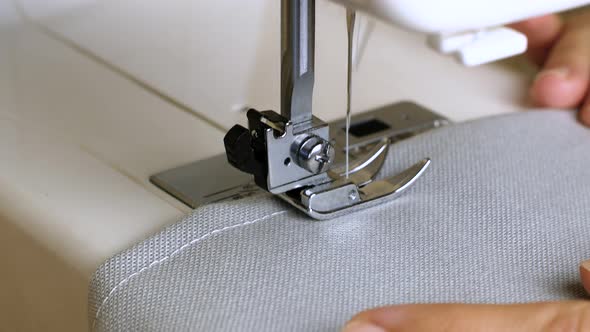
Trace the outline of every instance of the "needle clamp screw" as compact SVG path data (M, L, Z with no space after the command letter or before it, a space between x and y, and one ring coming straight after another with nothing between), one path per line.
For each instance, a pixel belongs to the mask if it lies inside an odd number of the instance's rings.
M322 173L327 171L334 160L335 154L335 150L329 142L315 135L309 135L300 145L297 151L296 162L299 166L314 174Z

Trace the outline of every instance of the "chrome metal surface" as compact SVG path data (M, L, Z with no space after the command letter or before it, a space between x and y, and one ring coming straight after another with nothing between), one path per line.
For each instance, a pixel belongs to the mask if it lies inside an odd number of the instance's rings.
M416 180L424 173L431 163L430 159L424 159L401 173L391 178L378 181L373 181L366 185L359 188L360 198L349 206L339 207L337 204L330 208L326 209L325 204L317 204L317 200L311 202L307 209L307 213L314 218L323 220L334 218L346 214L352 213L381 204L394 199L400 195L408 188L413 185Z
M296 188L310 185L327 178L327 175L313 172L314 167L313 163L318 161L313 161L301 162L299 155L301 144L306 141L309 137L317 137L325 142L323 147L329 146L329 126L318 119L314 118L309 126L302 132L295 132L295 126L291 123L287 123L283 135L276 137L272 130L267 130L265 134L267 160L268 168L268 191L275 194L283 193ZM328 157L334 155L334 151L331 147ZM325 163L330 164L334 158L332 157ZM309 166L309 170L304 166ZM322 156L321 152L318 156ZM298 164L302 162L302 166Z
M228 164L225 154L221 154L212 158L199 161L158 173L150 178L151 182L192 208L213 202L236 199L265 192L254 184L251 175L239 171ZM370 121L386 124L386 129L371 131L365 131L365 135L356 136L351 134L351 158L350 171L351 175L362 170L368 174L377 173L372 168L377 166L379 170L386 155L387 147L378 143L389 140L393 144L398 141L414 136L420 133L450 123L447 119L421 106L411 103L405 102L386 106L352 116L351 124L352 130ZM334 161L328 174L330 178L325 174L309 179L309 183L316 184L328 182L344 174L344 153L345 149L344 138L345 119L340 119L328 124L330 128L330 139L333 143L335 155ZM294 164L291 154L285 154L284 159L275 158L277 165L280 161L284 168L286 158L291 158ZM377 164L372 159L381 159ZM365 179L371 176L364 175Z
M311 135L305 139L298 149L296 159L299 166L304 168L314 174L326 172L329 168L334 159L335 153L333 148L328 141L314 135Z
M237 199L261 193L261 189L255 185L250 175L242 172L229 165L225 154L221 154L211 158L188 164L159 173L151 177L150 181L160 188L192 208L211 203L233 199Z
M297 208L315 219L322 220L331 219L345 214L349 214L393 200L403 193L407 188L411 187L420 176L422 176L431 163L430 159L427 158L415 164L401 173L386 179L375 181L371 181L365 184L361 184L356 181L358 173L351 175L348 179L344 178L335 181L326 185L322 185L301 191L301 197L282 194L281 197Z
M282 0L281 7L282 12L281 33L281 49L282 53L281 70L281 114L295 124L312 121L312 101L314 84L315 46L315 0Z
M356 181L359 185L363 185L374 178L381 168L385 160L390 143L390 139L385 139L379 143L374 145L368 152L363 154L350 165L351 166L348 171L348 177L346 177L346 170L343 166L332 168L328 173L331 178L335 180L343 178L347 178L351 175L355 176ZM361 171L363 178L357 176Z
M388 138L393 143L416 135L428 130L449 124L449 120L442 116L420 105L410 102L401 102L388 105L362 113L354 114L351 119L351 133L349 136L349 148L350 156L352 160L358 159L366 153L366 149L376 143ZM336 158L334 162L334 167L345 167L345 157L346 145L345 118L330 122L330 133L336 153ZM375 126L367 128L367 125L372 123L380 124L377 128ZM360 128L364 130L357 130Z

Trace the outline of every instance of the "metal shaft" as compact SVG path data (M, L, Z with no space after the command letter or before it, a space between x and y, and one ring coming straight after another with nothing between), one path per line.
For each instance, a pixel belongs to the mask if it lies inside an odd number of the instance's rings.
M281 39L282 58L281 69L281 114L289 119L295 124L303 123L312 120L312 102L314 82L315 30L315 0L282 0L282 16Z

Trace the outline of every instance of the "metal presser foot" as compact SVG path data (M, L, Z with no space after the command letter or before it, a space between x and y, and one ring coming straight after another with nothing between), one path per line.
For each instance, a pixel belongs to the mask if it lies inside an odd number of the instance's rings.
M226 135L224 141L229 162L241 171L254 175L255 183L263 189L277 195L314 219L328 219L353 212L392 200L415 182L429 166L430 161L427 157L401 173L389 178L375 180L385 160L389 146L393 140L444 124L445 120L413 104L405 103L396 105L399 110L388 115L400 116L399 109L417 112L414 124L403 131L405 136L383 121L372 118L354 125L352 132L359 135L354 145L356 159L351 163L347 178L342 160L344 153L338 139L330 140L328 133L329 126L315 119L306 126L298 128L285 118L272 111L259 112L255 110L248 111L249 129L236 124ZM373 116L383 116L386 110L382 109L372 112ZM424 123L417 120L422 115ZM407 132L411 126L413 131Z
M361 190L356 189L363 201L356 199L352 200L353 205L362 202L367 205L355 206L351 210L383 202L384 201L368 198L367 191L383 184L389 186L393 183L403 182L396 179L372 181L380 169L389 146L405 139L448 123L445 118L425 108L413 103L403 102L356 114L352 118L350 130L349 147L351 162L348 181L356 183ZM159 173L149 178L153 183L190 207L195 208L209 203L233 200L260 194L266 191L266 187L258 186L251 175L237 169L229 163L226 154L221 154L211 158L195 162ZM315 193L316 197L311 200L312 210L321 211L325 214L326 209L313 204L322 203L323 197L318 201L320 190L338 185L335 180L340 176L341 182L345 182L345 155L346 145L345 118L328 123L329 141L335 154L326 174L322 175L328 185L311 187L309 193ZM258 147L259 143L249 145L245 148L238 147L254 137L247 135L245 131L241 130L243 136L227 137L226 141L236 148L230 148L234 162L252 170L261 166L258 172L262 173L266 164L251 159L247 161L252 155L253 147ZM307 209L293 194L302 193L303 187L278 195L293 204L299 209ZM278 166L290 171L298 168L296 159L292 158L290 154L284 154L284 159L276 158ZM407 185L399 187L388 199L393 199L413 182L407 181ZM285 167L286 158L290 158L290 167ZM266 154L255 156L264 159ZM259 176L263 182L267 177ZM233 134L237 134L237 129L233 129ZM329 214L323 218L336 216ZM408 174L417 174L414 170ZM371 180L372 186L365 179Z
M415 104L409 103L399 103L354 116L350 122L338 121L328 124L312 115L312 99L314 82L315 30L315 0L282 0L281 114L271 111L260 112L252 109L247 112L248 128L238 125L231 128L224 138L227 159L221 156L154 175L151 179L158 186L193 207L210 202L242 197L257 192L249 177L228 168L227 161L234 167L253 176L257 187L278 196L315 219L328 219L353 212L392 200L413 184L424 172L431 162L427 157L399 174L388 178L375 180L384 163L390 143L448 123L446 119ZM349 165L348 156L353 161Z

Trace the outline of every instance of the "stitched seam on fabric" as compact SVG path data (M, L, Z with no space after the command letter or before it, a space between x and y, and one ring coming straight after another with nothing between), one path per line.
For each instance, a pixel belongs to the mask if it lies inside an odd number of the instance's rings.
M107 302L116 291L118 289L134 277L148 270L154 266L158 265L173 257L192 245L210 237L229 230L246 226L268 219L287 212L287 210L282 210L257 219L239 224L228 226L218 229L212 231L188 242L164 257L154 261L148 265L131 274L122 280L112 289L101 303L94 318L92 325L92 330L95 331L95 326L102 309Z

